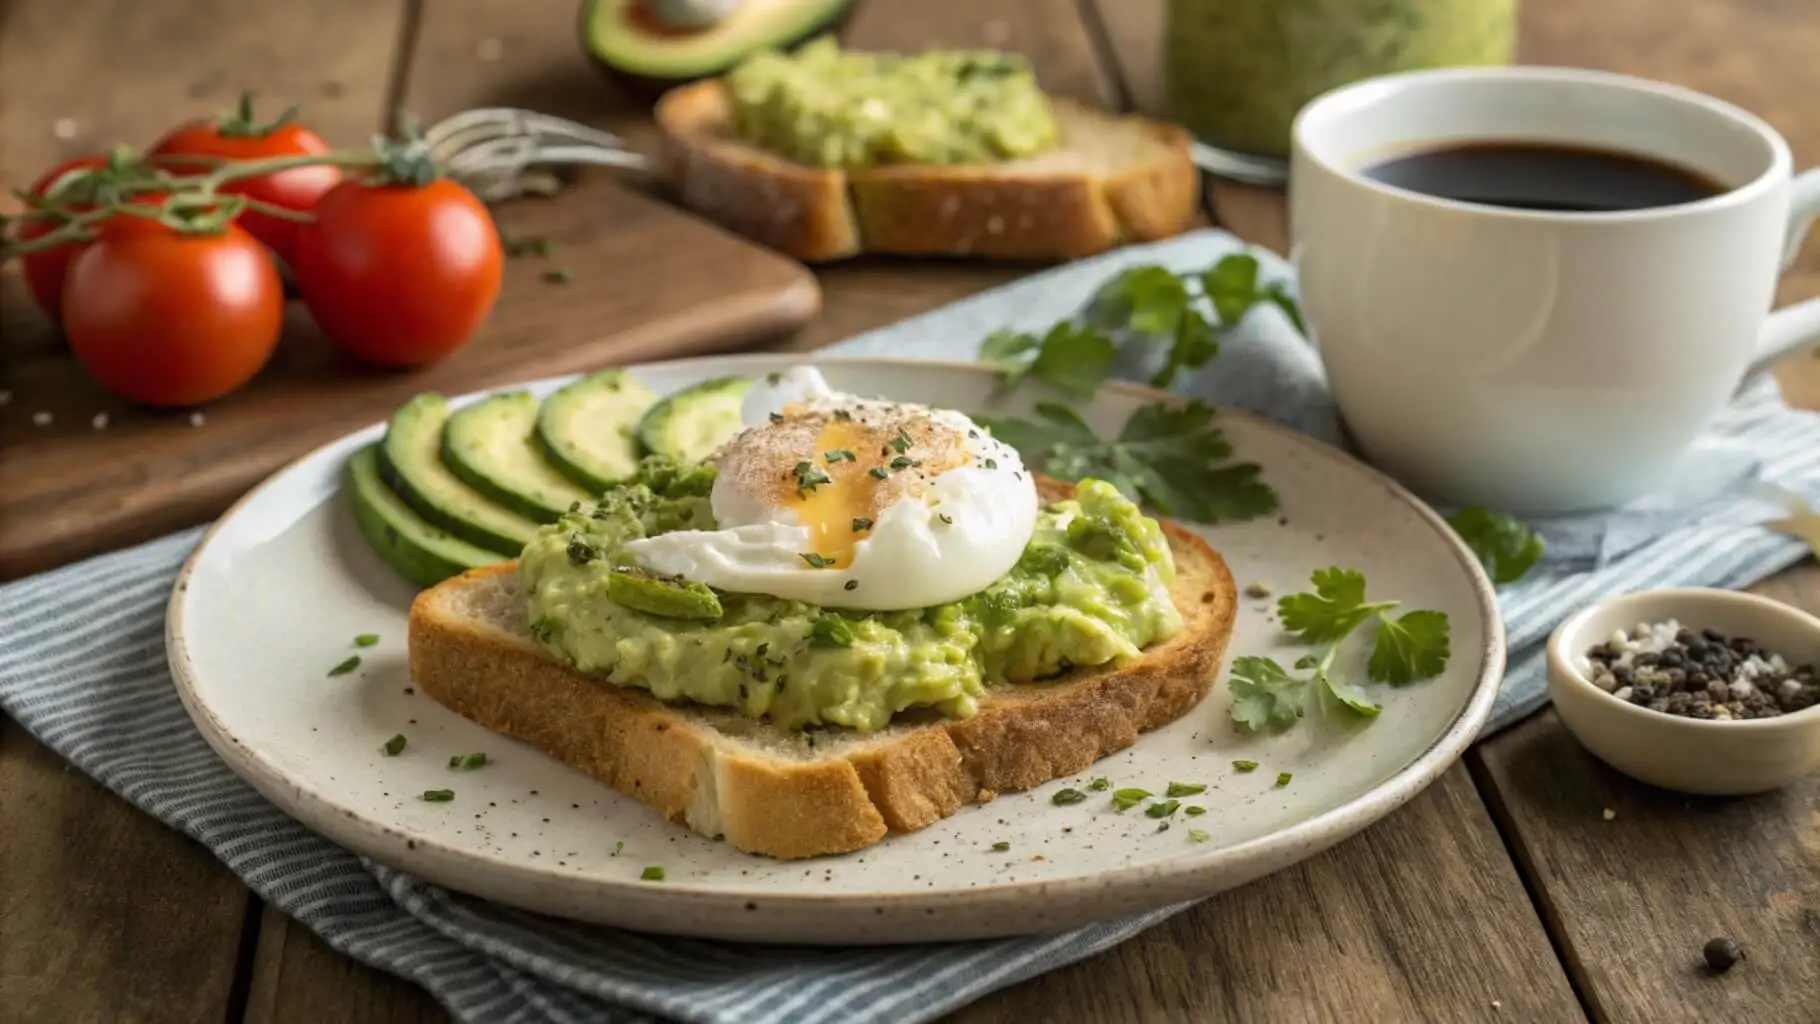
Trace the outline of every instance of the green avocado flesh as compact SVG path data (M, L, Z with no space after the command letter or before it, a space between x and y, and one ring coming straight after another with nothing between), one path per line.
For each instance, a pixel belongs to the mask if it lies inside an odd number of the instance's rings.
M427 521L471 543L513 558L536 533L539 523L496 502L458 477L442 459L444 429L449 417L446 400L437 394L418 394L395 414L380 445L378 469L383 480L414 510Z
M898 164L937 165L992 163L1035 155L1056 146L1061 136L1053 111L1027 60L1018 55L986 51L932 51L911 55L842 50L831 37L816 39L792 53L757 52L725 75L735 135L742 141L804 165L853 169Z
M743 0L719 23L700 29L667 29L649 13L650 8L640 0L591 0L583 6L581 29L584 45L592 57L611 70L651 79L685 81L720 74L751 53L763 49L788 47L828 28L842 16L854 0Z
M615 684L646 689L658 698L731 708L789 729L825 725L870 732L886 727L897 713L924 707L954 718L969 717L993 685L1040 680L1075 668L1124 660L1178 631L1183 621L1168 592L1176 566L1161 528L1107 482L1081 481L1073 498L1043 507L1033 538L1015 568L985 591L932 609L885 612L836 610L760 595L707 591L721 609L712 619L702 595L652 594L647 588L627 589L628 542L679 530L715 528L708 498L716 472L709 466L683 470L670 460L653 455L630 481L607 492L600 501L544 527L521 555L519 568L533 637L564 662ZM654 601L675 601L653 615Z
M451 414L443 431L442 460L457 477L490 498L520 514L541 522L550 522L577 502L593 501L596 491L580 487L550 464L535 437L540 402L527 391L493 395Z
M368 445L350 456L346 469L347 488L354 515L362 533L386 563L407 580L420 587L427 587L465 571L506 560L498 554L462 540L428 523L400 499L379 477L377 445Z

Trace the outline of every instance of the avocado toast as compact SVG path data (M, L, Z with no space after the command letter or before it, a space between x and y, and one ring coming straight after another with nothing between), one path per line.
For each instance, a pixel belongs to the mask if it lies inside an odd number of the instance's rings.
M1127 662L1074 670L1060 678L994 687L970 719L916 716L876 732L784 730L734 710L664 702L639 689L610 685L569 668L533 641L515 564L476 569L421 593L410 610L410 675L429 696L465 717L530 744L703 835L723 837L740 850L787 860L848 852L874 844L891 833L916 831L967 806L1071 774L1136 742L1141 733L1170 724L1201 702L1212 687L1236 618L1236 588L1224 561L1201 538L1167 521L1162 524L1178 568L1170 594L1184 621L1178 633ZM1043 478L1038 485L1044 501L1067 498L1072 486Z
M427 695L484 726L521 739L708 836L723 836L741 850L787 859L847 852L943 818L964 806L1077 771L1179 717L1208 693L1233 625L1235 590L1222 560L1191 532L1150 518L1110 483L1035 478L1015 451L958 412L834 393L811 367L754 380L709 379L659 400L611 374L584 379L554 394L539 412L511 394L479 400L453 415L421 396L393 421L406 499L376 503L397 524L419 503L440 525L404 529L420 556L398 568L470 568L418 596L409 616L410 675ZM546 505L513 500L565 461L554 452L585 447L620 477L594 501L577 501L551 519ZM474 517L532 534L507 565L491 533L438 528ZM463 472L452 468L462 444L480 449ZM568 430L573 424L617 425L607 446L599 429ZM444 422L440 446L430 436L420 420ZM373 478L371 449L353 467ZM616 395L642 412L612 409Z
M1194 217L1200 187L1187 133L1178 127L1040 95L1022 58L992 53L932 53L909 57L834 52L831 41L816 41L791 56L759 54L727 75L672 89L656 105L665 176L684 204L729 227L797 259L814 262L848 258L865 252L907 255L963 255L1042 260L1077 258L1124 244L1168 237L1184 230ZM933 72L884 71L871 75L841 70L840 62L870 59L886 70L933 62ZM778 86L746 88L745 75L779 63ZM854 77L877 79L882 97L866 83L844 84Z

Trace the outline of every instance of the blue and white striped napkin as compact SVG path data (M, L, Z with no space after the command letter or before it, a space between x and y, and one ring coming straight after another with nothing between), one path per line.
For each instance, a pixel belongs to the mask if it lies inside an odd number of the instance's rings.
M172 688L165 664L162 612L176 571L201 535L193 530L0 587L0 707L62 756L147 812L206 845L264 900L304 923L339 951L424 985L459 1021L492 1024L570 1024L668 1019L716 1024L871 1024L930 1021L991 991L1115 945L1183 908L1177 907L1053 936L967 944L880 949L790 949L649 937L551 920L457 895L350 854L289 819L229 772L193 729ZM1536 708L1544 698L1541 644L1552 625L1593 596L1667 584L1744 586L1802 558L1802 544L1754 525L1765 509L1742 496L1765 483L1820 496L1820 416L1788 410L1766 380L1746 388L1673 486L1614 515L1546 524L1553 553L1541 570L1501 594L1511 642L1510 672L1490 726L1499 729ZM1057 269L836 347L845 352L970 358L982 334L1008 323L1039 328L1071 314L1117 266L1152 260L1183 268L1205 266L1239 244L1228 235L1210 231ZM1332 441L1338 434L1314 356L1272 311L1252 317L1215 364L1184 383L1183 390L1246 407ZM1265 257L1267 274L1287 275L1281 262Z

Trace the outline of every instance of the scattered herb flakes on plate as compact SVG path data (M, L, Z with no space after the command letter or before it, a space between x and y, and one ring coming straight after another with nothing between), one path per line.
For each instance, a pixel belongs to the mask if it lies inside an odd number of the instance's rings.
M1259 762L1252 760L1236 760L1232 762L1232 766L1237 772L1244 773L1248 773L1256 770L1259 766Z
M1145 810L1146 816L1153 818L1167 818L1173 815L1180 807L1180 801L1172 799L1153 802Z
M1108 790L1111 785L1110 780L1103 777L1096 777L1088 783L1087 787L1089 791L1100 792Z
M991 849L995 852L1006 852L1010 850L1011 844L1007 841L999 841L992 844Z
M1066 806L1081 803L1086 799L1086 794L1075 788L1064 788L1054 793L1051 799L1051 803L1058 806Z
M1202 784L1181 783L1172 781L1167 786L1165 796L1170 797L1180 797L1200 794L1208 788Z
M1293 773L1287 772L1281 772L1276 776L1275 787L1280 788L1287 786L1291 781L1293 777Z
M370 633L363 633L354 637L353 642L354 646L361 648L366 648L374 646L380 642L380 638L378 634Z
M641 871L640 880L645 881L655 881L660 882L665 880L666 874L665 869L661 866L656 865L647 866Z
M1196 843L1200 843L1209 841L1211 837L1208 831L1200 829L1189 829L1188 836L1190 841Z
M1149 791L1139 788L1132 787L1115 790L1112 795L1112 803L1117 811L1122 812L1141 803L1153 795Z
M448 764L449 768L464 771L471 771L485 766L488 762L487 756L483 751L464 755L451 755Z
M391 757L397 756L406 748L407 742L406 737L402 734L395 734L381 748L386 756Z
M422 793L421 799L427 802L449 802L453 800L455 795L453 790L445 789L438 790L427 790Z
M327 672L327 677L336 677L348 674L356 670L361 665L361 658L357 655L351 655L336 665Z

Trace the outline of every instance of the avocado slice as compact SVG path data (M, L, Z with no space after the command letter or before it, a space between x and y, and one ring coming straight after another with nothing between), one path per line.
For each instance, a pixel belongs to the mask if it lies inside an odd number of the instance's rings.
M416 513L385 484L379 473L378 443L361 448L349 458L345 471L350 502L360 530L382 559L395 571L417 587L428 587L468 570L505 561L500 554L469 543L434 526Z
M752 381L739 377L725 377L701 382L663 398L647 410L637 426L637 438L649 453L668 456L686 464L698 463L709 457L742 429L741 402Z
M540 522L552 522L577 503L592 503L599 494L582 489L550 465L534 436L540 402L526 390L492 395L450 415L442 433L442 456L450 471L465 483L512 510Z
M612 569L606 578L606 597L616 604L654 616L695 620L717 620L724 614L721 602L712 589L703 584L674 577L657 576L637 567L621 567Z
M393 416L379 450L378 469L382 479L416 512L428 522L464 540L514 558L537 533L538 523L491 501L451 473L440 457L445 422L449 417L445 398L431 392L414 396Z
M604 69L638 92L649 94L661 86L722 74L752 52L769 48L788 49L826 31L835 29L854 5L854 0L741 0L730 4L722 0L590 0L582 6L580 31L586 52Z
M598 495L635 474L641 453L636 437L636 425L657 397L644 385L615 369L589 375L558 390L543 402L536 419L536 436L550 462L570 479Z

